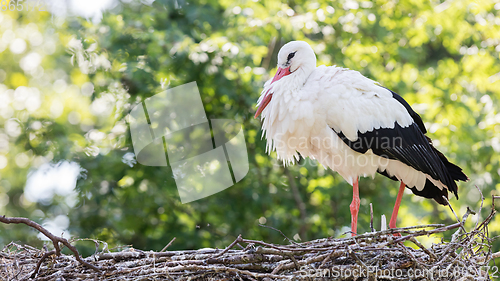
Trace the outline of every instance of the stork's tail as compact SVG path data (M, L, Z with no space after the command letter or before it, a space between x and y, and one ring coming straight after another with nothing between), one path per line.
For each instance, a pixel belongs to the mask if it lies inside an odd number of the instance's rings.
M445 166L449 175L450 175L453 181L454 184L456 180L457 181L467 181L470 179L465 174L460 167L448 161L448 160L444 155L444 154L439 151L432 146ZM455 195L458 200L457 187L455 184L454 188L450 188L450 192L451 190Z
M448 198L448 191L451 191L456 197L458 200L458 187L456 181L468 181L469 179L463 172L460 167L448 161L448 159L440 152L431 145L439 157L443 164L449 177L446 186L448 189L444 188L442 190L435 185L427 178L424 188L421 190L419 190L415 187L410 188L415 195L421 196L426 198L433 199L438 203L442 205L448 205L447 201L442 197ZM399 180L394 176L389 176L386 171L379 171L379 173L396 181Z
M443 197L448 198L448 191L451 191L455 196L458 200L458 187L456 181L468 181L469 179L465 174L460 167L452 163L439 151L431 145L443 163L446 169L448 176L452 179L447 181L448 182L447 186L448 190L445 189L441 190L432 183L431 181L427 180L424 189L421 191L429 194L419 194L420 191L412 189L413 193L417 195L421 195L428 198L432 198L438 203L442 205L448 205L447 201ZM434 196L428 196L432 194Z

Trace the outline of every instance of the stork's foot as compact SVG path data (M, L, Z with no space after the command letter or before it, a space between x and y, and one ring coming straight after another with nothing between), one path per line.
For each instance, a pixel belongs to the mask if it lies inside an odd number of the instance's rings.
M357 234L357 223L359 210L360 206L359 190L358 181L357 177L353 184L353 197L352 201L350 205L351 217L351 235L354 236Z
M391 229L398 228L396 227L396 223L394 220L394 223L391 219L391 222L389 224L389 228ZM394 233L393 236L396 237L401 237L403 236L399 233Z
M391 218L389 225L389 228L394 229L392 228L396 228L396 224L397 218L398 213L401 202L405 187L406 186L404 182L401 182L398 193L396 201ZM401 234L399 233L392 234L397 237L401 237Z
M351 232L352 236L356 236L357 234L357 224L358 216L360 205L360 199L358 198L353 198L353 200L351 204L350 203L351 219Z
M393 233L394 238L395 237L399 237L398 238L403 236L399 233Z

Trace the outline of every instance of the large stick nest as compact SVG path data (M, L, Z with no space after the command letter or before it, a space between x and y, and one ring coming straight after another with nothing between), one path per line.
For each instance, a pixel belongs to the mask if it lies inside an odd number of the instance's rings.
M278 245L239 237L225 249L208 249L177 251L143 251L131 248L118 252L110 252L106 249L82 260L68 240L56 236L49 237L53 242L55 247L52 251L37 249L30 246L11 243L0 252L0 280L7 280L170 280L381 280L490 280L496 272L496 267L487 267L500 254L491 252L487 226L495 214L494 208L483 223L477 223L472 231L467 232L463 226L470 211L464 216L463 220L451 225L430 225L409 227L366 233L354 237L337 239L328 238L300 243L296 243L289 239L287 245ZM428 248L419 243L417 238L444 232L456 229L449 242L443 241ZM73 251L76 255L67 255L60 252L59 242ZM6 221L10 218L0 217L0 221L7 223L16 223L13 217L11 222ZM24 223L38 229L38 227L23 221L18 223Z

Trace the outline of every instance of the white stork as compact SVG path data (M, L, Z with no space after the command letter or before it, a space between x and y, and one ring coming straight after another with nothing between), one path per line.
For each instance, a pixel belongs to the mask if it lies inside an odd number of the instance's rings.
M258 102L258 107L255 118L261 114L263 134L267 140L267 152L276 150L278 158L289 164L299 159L299 155L315 159L324 166L336 171L353 186L353 199L350 206L351 214L351 229L354 236L357 231L357 220L360 203L358 181L359 176L373 176L377 173L401 182L389 227L395 229L398 212L405 186L416 195L433 199L443 205L447 205L448 191L452 192L458 198L456 180L469 180L461 168L449 162L446 157L433 146L431 140L425 135L426 129L420 117L401 96L355 71L335 66L316 66L316 56L309 44L302 41L293 41L284 45L278 53L278 69L276 75L266 83Z

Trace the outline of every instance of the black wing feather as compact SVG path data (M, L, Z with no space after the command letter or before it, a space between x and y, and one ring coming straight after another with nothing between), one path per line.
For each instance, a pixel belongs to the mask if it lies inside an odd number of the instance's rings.
M355 141L351 141L341 132L337 134L350 148L358 152L363 153L371 149L375 155L399 161L419 171L426 173L436 180L440 180L455 193L456 191L456 185L451 177L446 171L446 167L439 157L435 150L427 140L416 123L412 123L409 127L401 127L396 121L393 128L384 128L376 129L363 133L358 133L358 139Z
M415 122L405 128L395 122L393 128L381 128L363 133L358 133L358 137L356 141L351 141L341 132L336 132L339 137L352 149L360 153L365 153L370 149L378 156L400 161L405 164L417 170L429 175L434 179L440 181L458 198L456 180L468 180L467 176L463 173L461 168L449 162L443 154L433 147L431 140L423 134L427 132L421 118L409 105L402 97L391 91L393 97L404 106ZM424 189L420 192L415 188L410 188L414 194L428 198L433 198L439 203L445 205L446 203L442 196L448 197L448 193L446 189L441 190L433 184L427 179ZM378 171L383 175L397 181L396 177L391 177L384 171Z
M427 131L421 118L410 106L401 96L394 92L386 88L388 90L392 93L394 99L398 100L397 101L403 105L420 129L424 134L428 132Z

